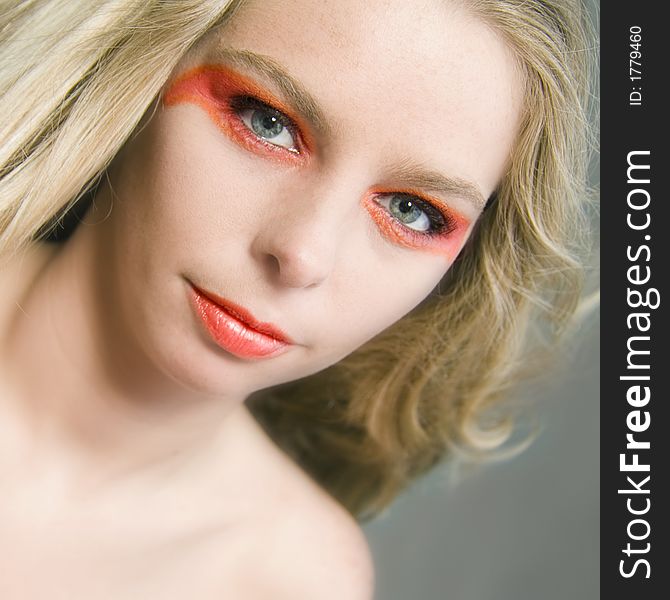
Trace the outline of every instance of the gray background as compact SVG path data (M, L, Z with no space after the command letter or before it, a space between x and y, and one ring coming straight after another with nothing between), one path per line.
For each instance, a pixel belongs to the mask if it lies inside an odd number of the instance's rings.
M596 306L584 321L578 336L546 378L523 392L542 424L539 436L525 452L509 461L494 463L456 478L448 464L435 470L398 498L385 515L364 527L375 559L378 600L589 600L599 599L599 499L599 429L599 314ZM586 1L597 26L598 0ZM594 186L599 180L597 160L591 169Z
M533 444L522 454L508 461L491 464L454 482L448 466L437 469L398 499L385 516L365 526L377 568L377 598L385 600L593 600L599 597L599 321L597 311L585 322L579 344L571 347L571 354L546 382L540 396L533 395L543 428Z

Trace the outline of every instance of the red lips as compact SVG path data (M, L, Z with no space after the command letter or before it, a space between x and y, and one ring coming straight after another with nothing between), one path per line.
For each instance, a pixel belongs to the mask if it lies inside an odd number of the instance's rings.
M263 358L276 355L288 349L293 343L287 335L271 323L261 322L255 319L251 313L242 307L213 293L202 290L192 285L192 302L197 315L200 319L216 344L230 353L241 358Z

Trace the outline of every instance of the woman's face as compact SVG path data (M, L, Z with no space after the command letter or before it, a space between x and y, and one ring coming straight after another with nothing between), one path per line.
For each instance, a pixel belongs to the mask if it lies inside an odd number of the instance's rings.
M304 376L333 364L410 311L427 296L445 274L469 236L485 202L504 174L519 122L522 83L510 50L487 26L448 2L266 0L245 4L226 27L209 33L178 65L152 118L127 145L110 172L115 208L103 225L111 230L115 242L107 257L117 280L114 287L119 314L154 363L185 385L213 393L243 393Z

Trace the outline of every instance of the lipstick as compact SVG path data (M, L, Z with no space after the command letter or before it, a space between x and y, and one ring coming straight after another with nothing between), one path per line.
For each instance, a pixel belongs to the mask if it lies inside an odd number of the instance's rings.
M263 358L276 355L288 349L293 343L282 331L272 324L257 321L250 312L235 303L191 285L191 298L196 313L215 343L223 349L237 357L250 359Z

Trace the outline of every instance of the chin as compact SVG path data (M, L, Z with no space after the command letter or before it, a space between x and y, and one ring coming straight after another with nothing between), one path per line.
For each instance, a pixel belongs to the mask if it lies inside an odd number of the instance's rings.
M296 362L292 356L271 357L260 361L244 360L222 350L192 334L179 338L181 343L155 346L150 358L160 372L179 387L196 395L211 396L224 396L243 400L253 392L305 376L301 373L296 373Z

